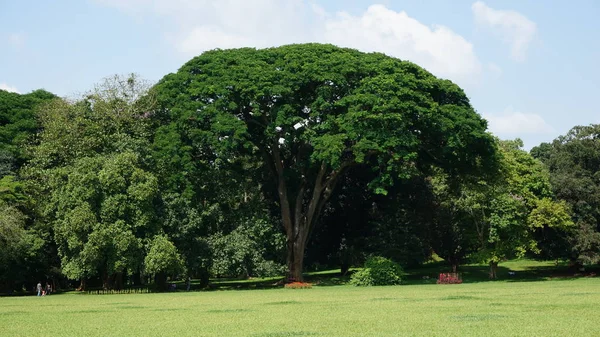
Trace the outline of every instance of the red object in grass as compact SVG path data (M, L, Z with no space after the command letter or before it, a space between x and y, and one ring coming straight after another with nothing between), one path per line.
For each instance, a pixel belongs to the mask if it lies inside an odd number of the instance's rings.
M459 274L457 273L440 273L437 282L437 284L461 284L462 280Z
M297 282L291 282L293 283L288 283L283 286L287 289L307 289L312 288L312 284L311 283Z

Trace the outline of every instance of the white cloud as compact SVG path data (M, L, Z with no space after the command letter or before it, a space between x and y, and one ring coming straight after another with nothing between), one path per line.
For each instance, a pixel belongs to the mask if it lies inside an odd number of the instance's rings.
M329 14L324 8L317 4L313 2L311 2L310 5L313 12L315 14L320 18L325 18L329 17Z
M0 90L4 90L10 92L19 93L18 89L15 87L7 85L9 84L4 83L0 83Z
M217 27L213 26L200 26L192 29L182 40L178 42L178 49L182 52L188 54L195 54L204 51L217 48L226 49L244 46L255 45L252 40L243 36L228 33L223 31Z
M444 26L436 25L430 27L409 16L406 12L397 12L382 5L372 5L360 16L353 16L344 12L338 13L333 19L326 21L324 34L327 42L368 51L379 51L395 57L412 61L426 68L435 74L461 81L477 75L481 72L481 65L473 49L473 45L461 36Z
M553 127L548 124L539 114L526 113L515 111L511 108L507 108L504 112L497 114L483 114L483 116L488 122L489 130L496 135L505 136L515 136L539 134L547 134L552 133L555 131Z
M255 0L251 1L241 0L94 0L98 3L114 7L135 15L153 15L167 22L172 31L164 32L178 51L187 57L199 54L204 51L217 48L254 47L267 47L290 43L305 42L312 31L306 24L305 16L309 15L316 16L303 0Z
M474 14L476 23L481 26L491 28L505 43L509 44L511 49L510 54L511 58L517 61L525 61L527 50L534 38L537 30L536 24L520 13L512 10L499 10L491 8L481 1L477 1L472 6L472 10Z
M436 25L428 26L411 17L405 12L396 12L382 5L374 5L358 16L353 16L345 12L329 13L315 1L308 0L112 0L94 0L101 4L111 6L135 15L153 15L167 21L172 30L164 33L183 56L189 57L213 48L256 47L265 47L304 42L326 42L367 51L376 51L417 63L439 76L449 78L458 82L469 83L477 81L482 68L471 43L447 27Z

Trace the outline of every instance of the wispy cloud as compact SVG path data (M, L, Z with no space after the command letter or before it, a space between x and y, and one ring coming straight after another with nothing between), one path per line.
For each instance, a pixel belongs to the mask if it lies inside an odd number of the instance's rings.
M152 15L170 23L171 30L165 33L179 52L188 57L213 48L254 47L265 47L304 42L325 42L366 51L377 51L422 65L436 75L452 79L460 83L472 82L480 76L482 67L471 43L446 26L424 24L402 11L395 11L383 5L372 5L356 16L343 11L333 13L327 11L315 1L291 0L257 0L252 2L245 0L94 0L98 3L120 9L133 15Z
M535 23L517 11L509 10L500 10L489 7L483 1L477 1L472 6L472 10L474 14L476 23L481 26L491 28L495 34L501 38L505 43L510 45L510 55L512 59L521 62L525 60L527 51L537 32L537 27Z
M526 113L515 111L510 107L501 113L484 113L483 116L488 122L490 131L496 135L510 137L528 135L543 135L555 132L554 128L547 123L541 115L532 113Z

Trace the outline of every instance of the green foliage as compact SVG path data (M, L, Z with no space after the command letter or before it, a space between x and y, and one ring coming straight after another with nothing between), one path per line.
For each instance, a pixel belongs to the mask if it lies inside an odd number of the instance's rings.
M537 228L563 228L573 226L574 224L570 216L571 212L569 205L564 200L554 201L548 198L537 199L536 202L535 207L528 216L528 220L530 227Z
M474 179L460 180L440 173L431 181L437 200L438 214L437 219L447 222L445 227L451 238L448 246L453 247L450 252L442 250L441 255L448 259L457 261L469 254L472 259L496 263L505 259L524 256L528 253L535 254L541 253L538 243L540 232L554 230L566 232L571 225L569 209L565 203L553 199L549 173L542 163L521 149L522 144L520 140L498 142L501 159L500 170L493 175L491 179L482 180ZM439 213L445 217L440 219Z
M144 269L147 274L151 275L155 275L159 273L163 273L176 276L183 273L184 269L184 262L173 243L164 235L156 235L148 245L148 252L144 260Z
M257 219L250 219L230 233L225 235L221 233L217 233L211 236L209 240L213 256L212 275L219 277L259 277L278 276L283 274L284 270L282 265L276 261L270 260L268 255L268 251L274 251L268 246L283 247L284 241L284 237L279 233L274 231L272 225L265 220Z
M0 90L0 178L4 175L3 171L6 169L6 161L9 154L12 158L11 160L18 168L23 164L27 156L23 150L28 141L38 131L39 127L36 117L36 107L44 102L50 101L56 98L56 96L44 90L37 90L27 94L22 95L15 93Z
M15 177L10 175L6 175L0 179L0 202L5 202L11 204L22 204L28 200L28 198L24 190L25 187L23 183L19 181L15 181Z
M62 261L65 274L72 279L84 278L95 275L101 271L109 273L121 272L126 269L135 270L140 263L138 257L141 253L141 239L155 231L155 218L153 207L159 189L155 177L141 168L139 157L130 151L111 155L77 159L72 165L53 170L46 171L50 180L49 185L51 197L46 205L45 212L52 216L55 238Z
M15 284L20 286L23 282L28 282L27 278L32 276L30 268L37 266L41 260L41 254L44 241L34 232L25 228L25 215L15 207L0 201L0 291L5 291L13 289Z
M51 226L64 274L71 279L82 279L100 275L107 287L112 275L128 270L132 273L140 269L143 258L143 242L158 233L156 207L159 194L158 181L149 169L148 152L149 123L143 115L150 107L140 98L145 89L133 76L126 79L116 77L107 79L105 83L75 103L56 99L41 108L40 119L43 130L39 135L39 142L31 151L33 158L25 173L29 184L39 203L40 219Z
M15 159L13 154L7 150L1 149L0 150L0 178L5 177L3 176L11 175L15 173L16 165Z
M565 135L559 137L551 143L544 143L532 149L531 153L544 162L549 169L553 191L557 198L564 200L572 211L572 220L575 224L574 228L568 233L568 237L564 238L565 234L548 236L555 241L564 241L565 250L564 257L578 258L586 263L597 263L600 259L600 124L586 126L577 126L573 128Z
M367 259L363 269L354 273L351 278L350 283L356 286L370 286L393 285L401 284L404 273L400 265L384 257L375 256Z

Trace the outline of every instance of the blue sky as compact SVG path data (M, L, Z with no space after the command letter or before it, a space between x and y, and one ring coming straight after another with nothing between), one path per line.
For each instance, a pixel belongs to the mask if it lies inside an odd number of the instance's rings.
M476 110L488 119L491 130L501 138L523 138L526 149L563 134L573 126L600 122L600 108L596 98L600 93L600 23L600 1L488 0L484 1L442 0L407 1L393 0L72 0L53 1L31 0L18 1L0 0L0 88L25 93L41 87L63 96L71 96L86 91L106 76L134 72L149 80L156 81L166 74L177 70L185 61L207 49L249 46L264 47L299 42L326 42L367 51L378 51L417 63L439 76L453 80L464 88Z

